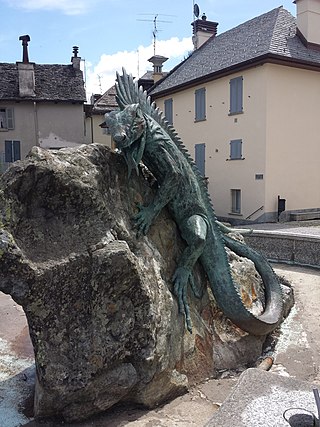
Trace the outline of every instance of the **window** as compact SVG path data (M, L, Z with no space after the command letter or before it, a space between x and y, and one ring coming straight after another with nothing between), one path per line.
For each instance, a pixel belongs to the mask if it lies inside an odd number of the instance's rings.
M16 141L6 140L5 143L5 162L7 163L11 163L17 160L21 159L20 141Z
M0 108L0 130L3 130L14 129L14 122L13 109L9 108Z
M231 140L230 143L230 160L241 159L242 159L242 140L240 139L236 139L238 140Z
M242 76L240 77L234 78L230 80L230 114L235 114L244 112L243 111L243 78Z
M166 99L164 102L164 108L165 118L171 126L173 123L173 100L171 97L170 99Z
M202 89L197 89L195 92L195 121L199 121L207 119L206 118L206 93L205 88L200 88Z
M200 173L204 178L205 174L205 144L203 143L198 143L200 144L195 144L195 162L197 167L198 167Z
M231 192L231 213L240 214L241 212L241 190L237 189L232 189Z

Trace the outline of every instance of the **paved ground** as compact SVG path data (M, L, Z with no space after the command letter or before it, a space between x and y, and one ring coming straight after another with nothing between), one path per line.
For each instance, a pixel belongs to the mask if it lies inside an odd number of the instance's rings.
M281 375L292 376L298 379L316 382L320 382L320 312L319 308L320 294L320 270L277 265L275 269L277 273L287 278L293 285L296 296L296 305L283 326L281 335L276 350L275 363L271 370ZM0 427L17 427L21 425L31 427L56 427L62 425L58 420L44 423L38 423L22 413L26 407L30 409L30 402L25 402L33 383L32 356L32 348L28 336L25 318L22 310L8 297L0 293ZM154 411L147 411L130 408L118 408L107 415L101 416L85 423L77 424L78 427L126 427L176 427L203 426L210 417L219 407L237 381L237 373L231 373L225 372L220 380L210 380L195 388L188 394ZM320 222L316 226L310 228L318 230ZM68 426L72 424L62 424Z

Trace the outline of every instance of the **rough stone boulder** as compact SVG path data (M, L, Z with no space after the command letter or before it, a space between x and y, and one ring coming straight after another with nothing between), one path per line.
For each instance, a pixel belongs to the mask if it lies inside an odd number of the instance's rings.
M189 385L214 375L218 370L253 364L261 353L264 337L253 337L242 331L225 318L217 307L208 289L206 276L198 264L195 269L195 280L202 292L202 298L198 299L189 294L193 327L193 335L186 331L184 316L178 313L177 302L171 291L171 278L184 245L179 235L176 225L165 209L159 216L146 237L137 238L131 218L136 213L136 203L148 203L154 191L143 174L128 179L126 166L121 156L102 146L93 144L77 148L48 151L34 147L25 161L15 163L0 179L0 290L10 295L25 311L34 348L36 366L35 417L61 415L67 420L79 420L109 408L117 402L133 402L153 407L186 391ZM238 266L232 273L245 281L243 293L249 296L254 283L259 287L259 279L250 260L246 262L231 254L230 261Z

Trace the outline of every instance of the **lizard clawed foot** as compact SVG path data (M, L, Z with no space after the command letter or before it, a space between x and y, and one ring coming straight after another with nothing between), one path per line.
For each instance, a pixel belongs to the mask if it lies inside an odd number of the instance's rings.
M188 331L192 334L192 324L190 314L190 309L187 300L187 289L189 280L194 294L198 297L199 293L195 285L191 270L184 267L178 267L175 272L173 276L172 280L174 284L174 293L178 300L179 311L181 314L185 314L186 323Z
M139 203L135 204L139 210L139 212L135 215L134 215L132 219L133 219L135 226L137 230L137 237L140 237L141 235L145 235L147 234L155 216L151 208L147 206L147 207L144 206Z

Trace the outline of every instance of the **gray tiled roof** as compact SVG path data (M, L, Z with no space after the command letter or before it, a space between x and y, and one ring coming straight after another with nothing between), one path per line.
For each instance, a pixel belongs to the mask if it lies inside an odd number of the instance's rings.
M86 97L81 70L75 68L71 65L64 65L50 64L42 65L34 64L35 82L35 97L29 98L35 101L59 101L80 102L85 101ZM18 69L17 64L5 63L0 63L0 100L19 100L28 98L19 96Z
M110 88L94 103L92 111L94 113L103 114L107 112L109 112L119 107L118 106L116 99L116 90L115 85Z
M169 91L179 86L197 82L204 78L212 77L235 67L250 63L263 57L270 56L301 62L313 63L320 67L320 52L306 48L296 33L296 20L288 11L281 6L210 39L190 56L169 73L167 77L157 84L150 93L154 95L165 91Z

